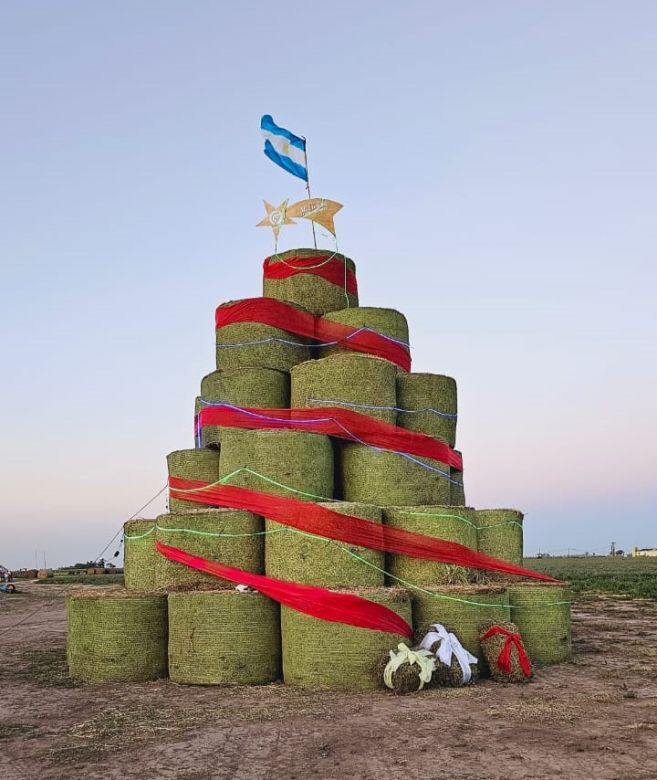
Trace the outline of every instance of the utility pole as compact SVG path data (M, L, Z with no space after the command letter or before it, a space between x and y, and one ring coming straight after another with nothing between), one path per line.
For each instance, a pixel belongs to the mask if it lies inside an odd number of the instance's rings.
M611 547L610 554L611 556L615 556L616 552L616 542L614 541L611 542Z

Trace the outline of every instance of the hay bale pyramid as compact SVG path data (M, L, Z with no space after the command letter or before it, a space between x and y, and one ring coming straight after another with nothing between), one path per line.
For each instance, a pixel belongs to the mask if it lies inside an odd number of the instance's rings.
M245 508L204 504L206 486L229 486L267 494L269 501L290 498L376 524L459 544L521 567L523 559L523 514L515 509L476 509L466 506L462 468L368 443L359 437L277 425L282 409L315 410L320 420L325 409L340 409L439 441L449 448L456 447L457 391L455 379L440 374L411 373L407 318L396 310L359 306L355 262L335 252L299 248L268 257L264 264L264 297L223 304L217 309L216 370L202 379L195 403L194 447L168 454L169 483L193 485L170 495L167 515L127 522L124 527L125 588L82 590L69 596L68 658L72 676L88 681L140 681L166 677L179 684L264 684L276 681L311 688L354 691L381 688L380 658L408 636L318 618L243 586L164 556L157 548L158 543L247 573L358 596L395 612L419 633L437 621L456 634L469 651L481 658L478 626L484 620L515 621L534 663L558 663L570 656L570 597L566 588L445 562L421 559L312 534ZM311 338L294 325L262 315L263 307L282 303L290 321L314 321L352 335L337 339ZM409 358L405 367L383 355L361 350L356 334L374 336ZM241 425L239 412L257 409L258 425ZM219 409L239 414L228 425L206 412Z

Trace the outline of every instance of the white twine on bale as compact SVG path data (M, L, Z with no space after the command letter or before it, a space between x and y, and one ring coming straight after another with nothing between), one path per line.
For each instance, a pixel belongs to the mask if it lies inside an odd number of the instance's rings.
M391 689L394 689L393 675L403 663L414 664L418 665L420 669L419 677L420 683L418 690L420 690L431 680L432 674L435 668L435 658L427 649L411 650L405 643L399 643L397 652L389 650L390 660L387 664L384 670L383 679L386 686Z
M429 651L434 643L441 642L434 654L437 659L446 666L451 666L452 660L455 656L462 671L463 677L462 685L468 684L471 680L472 675L470 665L478 663L478 659L463 647L457 637L446 629L442 624L432 624L429 631L420 643L420 647Z

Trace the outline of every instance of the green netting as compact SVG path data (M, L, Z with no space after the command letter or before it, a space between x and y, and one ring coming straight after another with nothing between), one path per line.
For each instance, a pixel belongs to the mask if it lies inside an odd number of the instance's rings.
M338 286L316 275L310 274L298 274L284 279L263 279L263 295L296 304L320 316L331 311L358 306L358 296L347 293L344 285ZM296 257L316 257L320 258L331 257L331 261L340 260L354 274L356 270L354 262L343 255L325 250L309 249L292 249L287 251L273 255L269 258L271 264L281 263L295 265L290 259Z
M131 592L118 588L103 588L93 587L93 591L78 591L67 598L68 628L67 657L71 676L89 682L144 681L166 676L167 668L167 611L166 596Z
M254 591L241 592L232 590L182 592L169 594L169 671L171 680L178 683L223 685L238 684L249 685L270 683L280 676L280 620L278 604Z
M308 584L330 587L375 587L384 585L384 554L379 551L349 545L296 531L271 521L266 521L267 530L265 551L266 572L268 576ZM338 502L323 502L319 504L339 513L381 522L382 514L380 508L361 504Z
M456 635L464 646L481 661L482 657L479 635L479 625L484 619L510 620L509 599L505 588L494 586L471 585L467 586L444 586L427 588L428 592L413 592L413 607L414 625L418 635L424 633L431 624L440 623Z
M155 520L133 520L125 523L123 527L124 531L124 582L126 589L138 591L151 591L156 588L155 577L155 569L159 556L155 548Z
M461 544L477 550L477 531L474 519L474 510L466 507L438 506L415 506L413 507L389 507L384 510L384 522L388 525L408 531ZM422 586L433 585L440 583L453 584L464 584L471 581L472 571L465 567L450 565L393 554L387 554L386 559L388 572L394 576Z
M511 609L511 618L520 630L524 645L532 662L543 664L558 663L567 660L571 657L571 625L570 606L572 599L571 593L567 588L557 585L537 585L525 583L508 587L508 592Z
M355 353L338 353L327 358L309 361L294 367L291 372L291 403L292 407L333 406L343 407L394 424L396 420L396 383L397 369L395 365L386 360ZM389 407L389 409L362 408L361 404L370 407Z
M247 511L230 509L218 509L184 514L165 514L158 517L155 535L157 541L167 545L180 548L191 554L261 575L264 571L263 523L261 518ZM233 588L234 584L168 559L156 553L156 586L162 589L172 589L196 587L204 585L215 589Z
M203 378L201 385L201 396L204 401L227 403L242 407L284 408L289 406L290 392L290 378L288 373L266 368L239 368L212 372ZM219 445L224 429L218 426L203 426L201 443L203 447Z
M408 325L405 316L394 309L367 307L355 307L331 312L325 315L325 319L356 328L366 327L398 341L409 343ZM339 345L320 348L321 357L327 356L336 352L349 351L346 347Z
M169 476L193 480L198 480L213 483L219 479L219 467L220 459L218 450L198 448L174 451L167 456L168 472ZM199 507L198 503L181 499L169 499L169 510L173 513L178 513L192 511L198 511Z
M453 506L465 506L466 503L463 480L463 470L458 470L453 467L450 467L450 474L451 478L450 487L450 498L449 503ZM454 450L460 455L463 454L459 451Z
M329 499L333 497L334 470L333 465L333 444L328 436L299 431L226 429L222 435L220 478L230 477L228 484L289 496L291 492L274 484L266 483L255 475L240 469L251 469L293 489Z
M447 477L426 469L398 453L387 451L380 451L359 443L342 443L339 447L338 472L339 484L342 488L341 496L344 500L386 506L446 505L450 503L450 484ZM450 467L428 458L415 458L423 463L448 473Z
M283 675L285 683L309 688L350 691L371 690L384 687L378 669L382 656L391 649L396 649L399 642L408 641L403 636L319 620L286 607L281 608L281 624L283 648ZM411 606L407 591L395 588L374 588L348 591L370 600L385 605L411 623Z
M397 425L404 428L426 434L446 442L450 447L454 447L456 435L456 417L444 416L457 414L457 389L455 380L451 377L427 373L407 373L399 372L397 378L397 406L403 410L397 413Z
M475 511L475 521L478 527L478 548L480 552L509 562L518 566L523 566L523 514L516 509L484 509ZM489 578L495 580L504 579L504 574L489 572Z
M249 367L258 367L289 371L291 367L311 358L311 350L308 340L283 330L256 322L240 322L230 324L216 330L216 367L221 370ZM221 305L226 306L239 301L232 301Z

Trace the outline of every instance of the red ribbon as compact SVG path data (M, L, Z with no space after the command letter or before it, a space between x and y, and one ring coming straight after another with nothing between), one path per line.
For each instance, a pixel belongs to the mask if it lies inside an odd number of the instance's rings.
M300 274L307 274L319 276L329 282L344 289L350 294L356 296L358 292L356 274L349 268L344 260L336 256L327 255L325 256L305 257L293 256L281 261L273 257L266 258L263 263L264 279L284 279Z
M230 485L214 485L209 488L209 483L169 476L170 497L209 506L243 509L290 527L319 536L354 545L439 562L472 568L490 570L552 582L558 581L544 574L520 567L484 554L460 544L415 533L380 523L338 513L315 503Z
M310 616L332 622L338 622L359 627L391 633L411 638L413 633L411 626L394 611L382 605L349 593L336 593L320 587L304 585L248 572L192 555L180 549L157 542L156 547L159 553L171 560L220 578L255 588L264 595L278 602Z
M198 415L198 426L219 426L255 429L291 429L323 434L363 443L383 449L429 458L462 470L463 466L461 455L439 440L427 435L404 429L361 413L336 407L296 408L289 409L245 408L228 405L224 406L203 406Z
M275 327L305 338L313 339L325 344L336 342L344 348L384 358L409 371L411 366L411 360L408 348L374 331L355 328L318 317L308 312L303 311L290 304L271 298L262 297L247 299L216 308L215 323L216 329L240 322L256 322Z
M524 675L529 678L532 673L531 663L528 657L519 633L511 631L501 626L493 626L480 637L481 642L495 635L502 635L506 637L505 643L497 659L497 664L501 671L507 674L511 674L511 653L514 646L517 650L519 663Z

